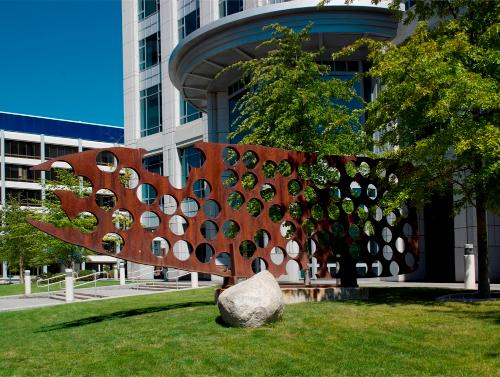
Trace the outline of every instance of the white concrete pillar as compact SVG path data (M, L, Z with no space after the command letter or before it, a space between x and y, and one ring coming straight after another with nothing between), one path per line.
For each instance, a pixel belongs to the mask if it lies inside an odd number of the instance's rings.
M312 257L312 264L311 262L312 274L311 279L317 279L316 275L318 271L318 266L317 259L314 257Z
M119 272L119 267L115 264L113 267L113 279L116 281L120 280L119 279L119 275L118 270Z
M83 262L81 264L81 270L85 270L86 268L86 264L87 263Z
M66 302L73 302L74 300L74 285L73 270L71 269L65 269L65 298Z
M43 266L42 267L42 273L46 274L48 271L48 267L49 266L45 265Z
M125 285L125 267L124 262L119 262L119 275L120 285Z
M31 287L31 277L30 270L25 270L24 279L25 290L25 294L26 296L31 295L32 292Z
M193 288L197 288L199 286L198 281L198 272L191 272L191 287Z
M6 280L8 279L8 263L7 261L3 261L2 264L2 278Z
M473 244L465 244L464 247L464 288L472 290L476 289L475 263L475 257L473 248Z

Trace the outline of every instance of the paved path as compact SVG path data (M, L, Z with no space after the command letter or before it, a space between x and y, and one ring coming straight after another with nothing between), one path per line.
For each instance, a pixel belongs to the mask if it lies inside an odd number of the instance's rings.
M65 304L64 301L53 299L48 297L47 293L35 293L28 297L23 295L7 296L0 297L0 312L4 311L24 309L51 306ZM74 300L78 302L100 300L122 297L126 297L159 293L164 292L172 292L179 291L176 289L168 289L156 291L136 289L131 286L113 286L92 288L76 289L75 293L97 294L106 297L92 298L84 300ZM202 282L199 287L201 288L212 285L211 282ZM191 288L181 288L179 290L193 289Z
M46 293L37 293L27 297L21 295L0 297L0 312L4 311L25 309L58 305L64 304L66 302L48 298ZM111 286L105 287L78 289L74 291L90 294L96 294L107 297L101 298L92 298L85 300L74 301L76 302L99 300L133 296L153 294L163 292L174 292L178 290L172 289L161 291L154 291L134 289L132 286ZM418 282L394 282L371 279L358 279L359 287L412 287L435 288L442 288L463 290L463 283L440 283ZM491 291L500 291L500 284L491 284ZM215 283L207 282L202 282L203 286L215 285ZM321 284L335 283L335 279L331 281L322 281ZM181 288L184 290L193 288Z

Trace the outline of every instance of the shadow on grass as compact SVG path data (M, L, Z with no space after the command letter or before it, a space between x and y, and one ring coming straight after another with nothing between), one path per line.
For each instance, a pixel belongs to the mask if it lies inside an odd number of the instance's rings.
M184 308L207 306L214 306L213 301L197 301L191 302L179 303L141 308L120 311L94 316L83 318L76 320L43 327L35 332L48 332L84 326L102 322L131 317L147 314L167 311Z
M219 315L215 320L216 323L221 326L226 328L230 328L231 326L227 324L223 321L223 319L221 315Z

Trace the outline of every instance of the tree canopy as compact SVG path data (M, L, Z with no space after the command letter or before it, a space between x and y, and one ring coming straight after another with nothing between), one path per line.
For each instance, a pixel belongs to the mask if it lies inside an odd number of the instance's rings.
M368 150L360 124L361 111L350 111L349 102L355 99L364 101L356 95L352 81L335 78L330 75L331 67L318 61L322 51L307 52L303 47L310 37L310 25L297 33L290 28L276 24L265 27L272 30L273 38L262 43L258 48L270 48L265 57L238 62L225 69L237 69L241 71L246 92L237 104L237 109L240 113L233 126L235 130L230 134L230 138L243 137L242 142L248 144L257 144L274 147L326 154L367 154Z

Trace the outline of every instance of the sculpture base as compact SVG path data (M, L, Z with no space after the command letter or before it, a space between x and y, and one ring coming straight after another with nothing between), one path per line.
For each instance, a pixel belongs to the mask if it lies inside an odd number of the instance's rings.
M368 299L368 288L348 287L340 287L332 285L316 285L306 286L298 284L280 284L285 304L292 304L306 302L334 301L337 300L364 300ZM220 288L215 291L215 302L217 302L218 297L225 288Z
M289 286L283 286L282 289L285 304L292 304L306 302L335 301L336 300L364 300L368 299L368 288L348 287L326 286L297 286L293 287Z

